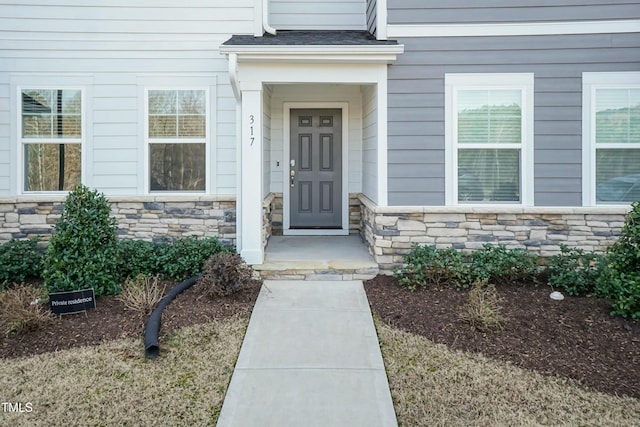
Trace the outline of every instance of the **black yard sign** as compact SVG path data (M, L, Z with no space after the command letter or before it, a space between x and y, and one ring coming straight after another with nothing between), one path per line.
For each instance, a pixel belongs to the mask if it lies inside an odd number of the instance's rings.
M51 308L52 312L59 315L83 312L96 307L95 302L94 289L83 289L85 290L53 293L49 294Z

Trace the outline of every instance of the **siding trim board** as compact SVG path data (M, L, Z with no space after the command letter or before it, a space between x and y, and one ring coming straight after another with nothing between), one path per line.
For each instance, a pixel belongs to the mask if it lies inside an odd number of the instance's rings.
M468 37L501 36L555 35L582 34L602 34L635 33L640 32L640 20L636 19L623 20L576 21L564 22L503 23L443 24L430 24L422 25L418 24L394 25L387 25L388 38L419 37Z

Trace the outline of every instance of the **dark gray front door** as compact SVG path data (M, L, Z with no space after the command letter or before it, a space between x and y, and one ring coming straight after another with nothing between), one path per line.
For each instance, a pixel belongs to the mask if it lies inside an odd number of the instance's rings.
M342 113L340 109L291 109L291 140L289 169L290 213L290 227L294 229L333 229L342 227Z

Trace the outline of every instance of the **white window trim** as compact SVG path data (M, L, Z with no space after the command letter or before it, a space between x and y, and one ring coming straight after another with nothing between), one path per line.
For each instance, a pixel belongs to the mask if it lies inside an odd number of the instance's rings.
M445 205L452 206L464 205L475 206L533 206L534 198L534 79L534 73L508 73L482 74L445 74ZM458 187L458 174L457 155L459 147L457 141L457 112L456 92L461 89L517 89L522 91L522 135L521 144L496 144L495 148L519 148L521 161L521 199L520 203L459 203L457 199Z
M138 111L138 126L139 132L138 145L138 173L143 175L138 175L137 194L150 195L158 197L191 196L200 196L215 193L217 189L217 132L217 75L205 73L145 73L137 75ZM206 177L205 192L149 192L149 152L148 129L148 90L207 90L207 123L206 127L207 139L205 150L206 159L205 163Z
M56 75L37 73L11 75L10 80L13 88L11 104L14 108L15 130L12 134L12 147L17 151L13 154L17 164L11 171L16 180L13 185L17 195L27 195L31 196L44 195L65 195L70 191L26 191L24 183L25 176L24 163L24 143L34 142L47 143L38 138L22 138L22 90L33 89L60 90L81 90L81 138L73 138L65 139L65 143L81 143L81 183L87 186L92 186L92 181L88 171L88 164L91 160L91 135L88 131L92 117L91 113L92 109L90 105L91 99L92 76L87 74L66 74Z
M212 91L210 86L145 86L143 99L144 105L143 111L144 117L143 121L144 125L143 172L144 175L142 181L144 186L143 191L146 195L167 196L196 195L210 194L213 187L212 182L213 169L212 168L212 127L214 115L211 106L214 101L212 98ZM205 138L182 139L160 138L149 138L149 121L148 100L149 92L154 90L177 91L187 91L189 90L205 92L206 113ZM202 191L150 191L150 167L149 163L150 155L150 143L191 144L205 143L205 189Z
M583 72L582 77L582 198L583 206L626 206L626 203L596 203L596 162L595 121L595 90L605 88L619 88L623 89L634 88L640 88L640 72ZM608 144L607 148L640 148L640 144Z

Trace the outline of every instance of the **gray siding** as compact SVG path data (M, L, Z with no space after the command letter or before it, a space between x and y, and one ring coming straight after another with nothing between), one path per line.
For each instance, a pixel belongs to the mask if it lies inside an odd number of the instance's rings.
M588 20L640 18L640 2L636 0L501 0L486 2L475 0L388 0L388 24L434 24L457 23L493 23L516 22L554 22Z
M444 73L535 73L534 147L535 206L581 206L581 132L582 72L611 71L640 71L640 34L599 34L597 35L435 38L399 39L405 46L405 52L389 69L388 101L389 107L388 127L389 141L389 205L445 205L445 180Z
M377 0L367 0L366 9L366 13L367 29L371 34L376 35L377 29L377 13L376 9L377 5Z

